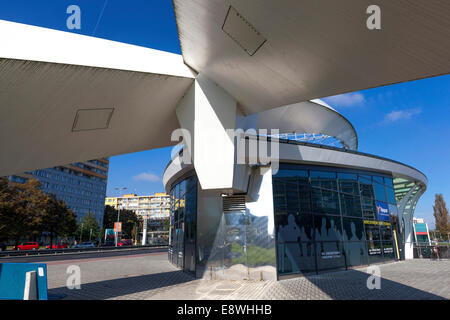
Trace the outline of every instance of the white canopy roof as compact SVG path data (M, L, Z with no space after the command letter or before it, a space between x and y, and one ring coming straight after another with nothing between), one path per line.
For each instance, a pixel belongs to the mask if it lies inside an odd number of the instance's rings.
M183 56L96 38L4 21L0 21L0 133L0 176L91 159L173 145L169 134L179 126L175 111L177 104L193 82L197 72L202 73L225 90L238 101L239 109L246 115L317 98L388 84L444 74L450 72L450 18L450 3L446 0L378 0L382 13L382 30L369 30L365 27L366 9L370 2L365 0L323 1L291 0L277 1L243 0L173 0ZM312 110L312 104L304 103L301 108L291 107L284 109L287 115L297 112L294 122L280 115L277 123L291 129L300 122L305 129L312 130L307 122L331 113L321 107L308 116L305 109ZM322 119L320 126L330 131L343 127ZM356 143L350 129L339 137L351 145ZM262 114L260 127L266 126Z
M170 138L172 131L179 127L175 112L176 105L194 80L194 74L183 62L180 55L145 48L91 37L0 20L0 31L2 38L0 49L0 153L0 176L102 157L134 152L172 145Z
M173 0L183 56L186 63L198 72L202 73L222 87L238 100L244 113L249 114L298 102L369 88L450 73L450 2L446 0L379 0L375 2L366 0L284 0L280 1L268 0ZM369 30L366 25L368 6L376 4L381 8L381 30Z

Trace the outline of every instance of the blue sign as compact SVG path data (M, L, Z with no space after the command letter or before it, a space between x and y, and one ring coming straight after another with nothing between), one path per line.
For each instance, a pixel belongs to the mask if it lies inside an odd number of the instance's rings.
M387 203L376 201L376 204L378 216L378 220L381 221L385 221L389 222L390 220L389 210L388 207Z
M46 264L40 263L0 263L0 299L5 299L24 300L24 293L26 277L26 273L30 271L36 271L37 300L48 300L47 291L47 271Z
M425 223L415 223L414 225L416 234L423 235L428 235L428 231L427 226Z

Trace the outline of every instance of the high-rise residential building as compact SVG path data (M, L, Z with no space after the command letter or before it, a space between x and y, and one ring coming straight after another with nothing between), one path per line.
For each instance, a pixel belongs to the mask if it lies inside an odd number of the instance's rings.
M106 191L109 162L109 158L101 158L83 162L73 163L68 165L36 170L29 172L9 176L9 180L14 183L24 183L30 178L34 178L40 181L44 192L56 194L57 198L64 201L68 206L72 210L76 213L78 221L90 212L94 215L100 226L103 224L104 202Z
M139 217L147 217L150 231L168 231L163 229L162 220L170 217L170 199L168 194L164 193L155 193L154 195L142 196L138 196L135 194L126 194L121 197L107 197L105 200L105 205L109 205L117 209L125 209L134 211Z

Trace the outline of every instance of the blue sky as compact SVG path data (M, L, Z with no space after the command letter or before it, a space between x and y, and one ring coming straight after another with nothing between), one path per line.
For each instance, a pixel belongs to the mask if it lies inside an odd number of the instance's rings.
M428 189L417 205L415 216L424 218L434 227L433 207L435 193L442 193L445 199L450 202L450 75L437 77L366 90L324 99L352 122L358 132L359 140L359 150L397 160L417 168L426 174L429 180ZM93 36L152 48L181 54L177 32L171 0L41 0L0 1L0 19L7 20ZM138 153L118 156L110 158L110 170L107 195L117 195L116 187L127 187L129 192L144 194L164 191L161 179L162 173L170 157L170 147ZM68 30L66 26L67 15L66 10L68 5L79 5L81 12L81 30Z

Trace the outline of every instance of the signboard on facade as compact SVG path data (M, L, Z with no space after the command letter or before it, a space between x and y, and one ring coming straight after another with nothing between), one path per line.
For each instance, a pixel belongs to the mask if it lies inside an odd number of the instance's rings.
M115 235L114 229L105 229L105 238L112 237L116 236Z
M388 222L378 221L368 220L364 220L365 225L366 224L375 225L380 225L389 226L392 225Z
M428 237L428 229L426 224L424 223L415 223L414 226L415 231L416 235L427 235Z
M114 232L121 232L122 230L122 222L117 223L116 221L114 224Z
M378 217L379 222L380 221L390 221L389 212L389 211L387 203L376 201L376 205Z

